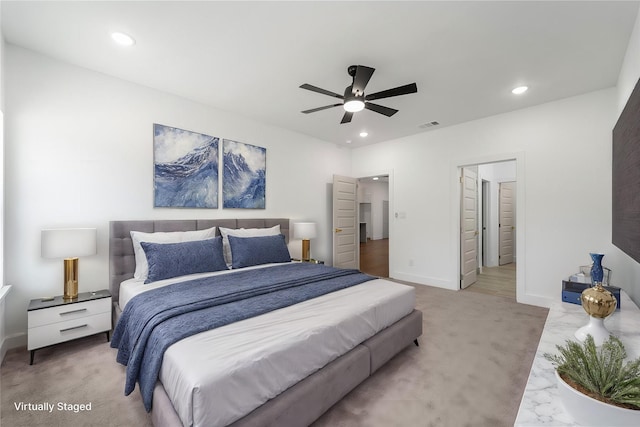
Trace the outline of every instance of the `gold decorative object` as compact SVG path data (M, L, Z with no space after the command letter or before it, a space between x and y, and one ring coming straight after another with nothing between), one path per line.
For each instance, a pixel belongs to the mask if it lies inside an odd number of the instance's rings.
M302 240L302 261L310 261L310 239L315 238L317 234L316 225L315 223L307 222L301 222L297 223L294 223L294 232L295 238Z
M302 259L306 261L310 259L310 240L306 239L302 241Z
M595 286L586 289L582 292L581 297L582 306L590 317L589 323L576 331L574 336L581 341L584 341L588 334L592 336L596 345L598 346L605 342L609 337L610 333L604 325L604 319L613 313L616 309L617 301L614 295L603 287L601 282L596 282Z
M64 259L64 291L63 300L70 300L78 297L78 258L76 257L74 258L68 258Z
M614 295L603 287L601 282L597 282L595 286L584 290L581 295L581 300L584 310L591 316L604 319L610 315L615 311L617 305L617 301Z

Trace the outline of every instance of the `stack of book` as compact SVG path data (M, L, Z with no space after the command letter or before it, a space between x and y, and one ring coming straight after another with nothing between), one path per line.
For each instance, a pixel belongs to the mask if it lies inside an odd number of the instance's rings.
M562 301L575 304L581 305L581 295L584 290L592 286L592 284L590 272L591 266L581 266L578 273L573 274L566 280L562 280ZM620 310L620 287L610 286L611 270L607 268L603 268L603 287L614 295L617 301L617 310Z

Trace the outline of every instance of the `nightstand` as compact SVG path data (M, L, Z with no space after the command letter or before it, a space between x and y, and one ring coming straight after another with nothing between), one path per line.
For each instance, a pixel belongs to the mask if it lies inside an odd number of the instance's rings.
M76 299L70 300L64 300L62 296L58 296L51 299L37 299L31 300L28 309L28 350L30 350L30 366L34 360L35 350L56 344L99 333L106 332L109 342L111 327L111 293L107 290L80 293Z
M304 262L314 264L323 264L326 262L318 260L315 259L303 260L295 258L292 258L292 261L299 262Z

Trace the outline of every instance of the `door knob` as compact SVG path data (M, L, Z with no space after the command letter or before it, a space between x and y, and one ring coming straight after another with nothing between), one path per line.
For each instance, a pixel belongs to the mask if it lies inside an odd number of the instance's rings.
M339 228L336 228L335 231L337 233L344 231L343 230Z

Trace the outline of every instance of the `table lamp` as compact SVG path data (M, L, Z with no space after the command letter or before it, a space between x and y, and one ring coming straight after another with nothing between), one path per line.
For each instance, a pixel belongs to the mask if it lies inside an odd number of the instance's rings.
M302 261L310 261L310 239L315 238L316 236L316 224L311 222L301 222L299 223L294 223L294 235L296 239L302 239Z
M64 258L64 292L63 299L70 300L77 298L78 294L78 257L83 256L95 255L97 252L97 232L95 228L70 228L66 229L46 229L41 231L41 256L45 258Z

